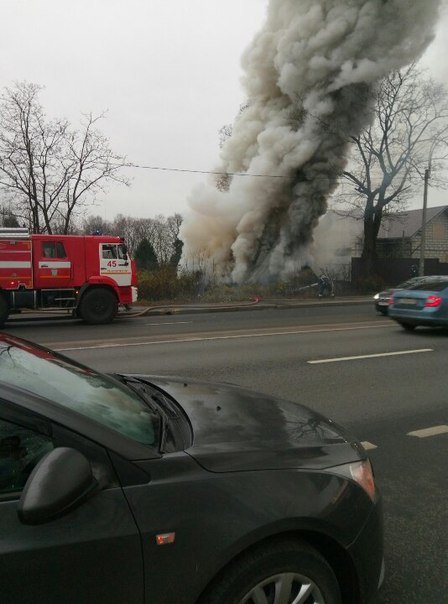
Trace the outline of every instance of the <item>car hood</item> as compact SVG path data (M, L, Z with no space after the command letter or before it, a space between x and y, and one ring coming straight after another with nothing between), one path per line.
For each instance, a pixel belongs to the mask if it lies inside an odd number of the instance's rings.
M193 433L193 442L185 451L208 470L218 472L264 469L298 468L321 469L355 461L367 457L361 445L342 428L330 420L302 405L265 395L228 384L214 384L176 378L145 376L134 376L149 382L165 392L179 404L188 417Z

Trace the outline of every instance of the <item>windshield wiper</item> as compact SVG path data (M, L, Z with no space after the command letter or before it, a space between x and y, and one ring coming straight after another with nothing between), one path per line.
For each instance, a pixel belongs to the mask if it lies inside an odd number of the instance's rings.
M128 387L148 404L152 411L159 413L159 408L154 399L143 386L139 380L118 374L112 374L115 378Z
M144 400L148 405L161 419L160 426L160 451L165 453L166 442L170 433L170 424L169 419L161 404L155 396L151 394L148 387L138 379L118 374L114 374L118 379Z

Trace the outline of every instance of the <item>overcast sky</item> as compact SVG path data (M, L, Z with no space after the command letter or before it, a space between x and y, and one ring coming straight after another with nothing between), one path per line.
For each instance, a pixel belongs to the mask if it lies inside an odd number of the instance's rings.
M0 88L24 80L45 86L40 99L49 117L68 117L73 124L77 123L81 112L108 113L100 128L109 138L113 150L127 156L130 161L140 165L187 170L212 170L219 152L218 132L222 125L231 123L244 97L240 84L240 56L263 22L267 0L76 0L0 0L0 9L3 25L0 41ZM131 187L109 187L109 193L90 211L111 220L118 212L141 218L187 210L187 199L194 185L206 179L205 175L166 171L132 169L129 173L133 180ZM443 18L435 42L424 57L434 76L448 84L448 19ZM447 202L442 194L430 191L429 206Z

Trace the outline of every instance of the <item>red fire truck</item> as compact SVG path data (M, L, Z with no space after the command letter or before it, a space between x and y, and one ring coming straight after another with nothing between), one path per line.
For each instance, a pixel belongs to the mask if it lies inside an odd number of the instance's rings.
M112 321L121 306L127 307L137 300L137 282L135 262L129 257L123 238L99 235L86 236L30 234L26 229L0 228L0 325L4 324L10 314L25 309L66 309L90 324L103 324Z

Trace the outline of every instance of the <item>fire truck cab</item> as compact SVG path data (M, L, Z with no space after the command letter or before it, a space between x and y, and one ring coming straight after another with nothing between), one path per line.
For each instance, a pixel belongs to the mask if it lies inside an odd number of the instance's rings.
M86 236L31 234L25 229L0 228L0 325L4 324L10 314L26 309L42 310L66 309L90 324L107 324L116 316L119 306L129 307L137 298L137 280L135 262L129 257L123 237L96 235Z

